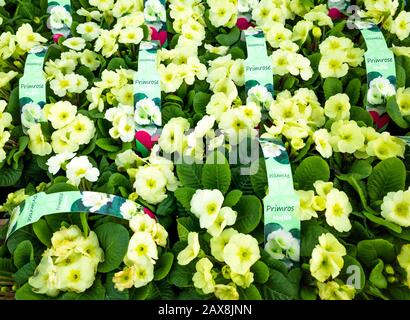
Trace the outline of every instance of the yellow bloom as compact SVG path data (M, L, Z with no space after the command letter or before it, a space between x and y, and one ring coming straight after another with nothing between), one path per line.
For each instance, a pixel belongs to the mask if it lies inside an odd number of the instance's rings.
M221 300L237 300L239 299L239 295L234 284L235 283L231 283L227 285L225 285L219 284L215 285L215 290L214 292L216 297Z
M348 72L349 67L348 67L347 63L344 63L345 55L341 56L335 55L337 56L326 56L321 58L319 65L319 71L322 77L324 78L333 77L340 78L346 75Z
M326 198L326 209L325 214L326 218L326 222L340 232L345 232L350 230L352 226L348 217L352 211L352 207L346 194L342 191L336 189L332 189L328 194Z
M333 183L331 182L325 182L321 180L317 180L313 185L317 194L322 197L326 198L327 194L333 189Z
M348 95L343 93L344 94L339 93L330 97L326 102L324 107L325 113L326 116L332 119L339 120L348 120L350 116L350 100Z
M200 246L198 238L198 233L194 232L189 232L188 237L188 246L178 254L177 258L178 262L178 264L182 265L186 265L190 263L192 260L196 258L199 252L200 248Z
M21 26L18 29L16 33L16 40L18 44L18 45L22 50L27 51L31 50L33 47L43 42L46 42L47 40L39 34L34 32L30 24L26 23Z
M317 284L319 291L319 295L322 300L351 300L354 298L355 294L355 289L353 286L349 285L340 285L335 281L331 281L324 283L318 282Z
M30 140L28 146L28 147L32 153L38 155L42 156L50 154L52 151L51 145L47 142L45 140L40 124L33 124L27 132L29 136Z
M233 236L239 233L234 228L229 228L225 230L219 235L220 236L214 237L210 240L211 252L212 254L218 261L223 262L224 260L224 249L225 247L229 242L232 236Z
M409 116L410 114L410 88L400 88L397 90L396 97L397 103L399 107L400 111L403 116Z
M230 273L230 276L233 282L237 285L243 288L247 288L253 283L254 279L254 274L250 271L249 271L244 274L240 274L233 272Z
M405 142L400 139L396 137L391 136L388 132L384 132L375 139L371 141L367 144L366 151L369 156L377 156L380 160L384 160L388 158L399 156L400 157L404 157L405 146L406 146Z
M211 261L207 258L201 258L196 264L196 271L193 276L192 280L196 288L200 289L206 294L212 293L214 291L215 283L213 276L211 271L213 266Z
M387 220L395 223L401 226L406 227L410 227L410 188L405 191L390 192L383 198L383 202L381 206L381 215Z
M118 272L114 274L112 280L116 289L120 291L127 289L132 287L134 283L134 272L135 274L134 266L128 267L128 266L123 269L123 270Z
M51 123L54 129L59 129L71 123L74 119L77 112L77 107L73 105L68 101L59 101L53 104L52 104L45 107L46 111L45 112L47 118Z
M312 207L313 202L314 198L314 192L311 190L307 191L301 190L296 190L296 192L299 198L300 202L299 215L301 220L309 220L313 217L317 218L318 217L316 212Z
M249 235L242 234L238 233L240 234L233 235L224 249L224 260L230 267L233 272L241 274L245 274L250 268L260 257L258 242L256 239Z
M315 143L315 147L322 157L327 158L331 157L331 156L333 152L332 147L330 142L331 138L330 134L329 133L326 129L320 129L316 131L315 131L313 135L313 138Z
M331 129L331 143L333 147L334 151L338 152L347 153L352 153L364 146L364 137L362 133L360 128L355 121L342 120L338 120L332 124Z

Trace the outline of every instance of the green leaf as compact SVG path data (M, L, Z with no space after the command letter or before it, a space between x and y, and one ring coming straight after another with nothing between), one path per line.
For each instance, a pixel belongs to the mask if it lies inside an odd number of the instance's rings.
M26 283L16 291L15 298L17 300L49 300L49 297L46 295L38 294L33 292L32 287L27 283Z
M103 150L110 152L117 152L121 150L121 146L116 143L116 141L111 138L101 138L96 140L96 145L102 149Z
M132 288L130 291L130 300L146 300L147 297L149 293L149 285L144 286L139 288Z
M211 94L206 93L202 92L197 92L194 97L193 102L193 107L196 113L201 114L206 114L206 107L209 102L211 98Z
M178 178L182 183L185 187L189 187L197 189L200 189L202 186L201 180L202 172L202 165L194 163L192 164L177 164L176 166L176 170Z
M218 43L224 46L230 46L232 45L239 40L240 36L240 32L239 28L235 27L228 33L226 34L220 34L215 37Z
M79 191L79 189L75 186L74 185L63 182L58 182L60 183L56 183L49 187L46 191L47 194L62 192L71 191Z
M164 125L168 122L171 118L180 117L186 118L186 115L184 111L177 105L168 105L162 108L162 121Z
M332 96L343 92L343 87L342 83L339 79L332 77L328 77L330 78L326 78L323 84L323 88L326 100L327 100Z
M163 279L167 276L171 269L174 259L174 255L170 252L166 252L159 258L155 265L154 280L161 280Z
M18 149L15 153L14 152L13 159L14 163L18 165L19 159L24 155L24 151L28 145L29 139L27 136L21 136L20 138L19 136Z
M183 241L187 241L188 236L189 232L193 232L200 231L200 228L198 222L196 221L191 217L182 217L177 219L177 229L179 240Z
M262 206L260 200L256 196L252 195L243 195L234 208L238 213L236 222L233 227L240 232L247 234L254 230L258 225L260 221L262 214Z
M407 129L410 125L403 117L400 110L396 100L396 96L392 96L387 98L386 109L387 112L390 117L394 122L395 124L401 128Z
M318 243L318 239L320 235L328 232L327 229L319 225L318 221L314 220L310 220L308 221L302 221L301 230L301 250L300 252L302 257L310 257L312 252L314 248Z
M347 95L349 96L351 106L352 105L356 105L358 102L360 98L360 90L357 89L361 87L361 83L360 79L356 78L350 80L345 90Z
M117 268L121 263L127 251L129 240L129 235L127 229L121 225L114 223L110 222L98 226L95 230L101 247L104 251L104 261L98 265L98 271L101 272L107 273Z
M268 266L264 263L261 261L257 261L251 268L251 270L254 274L254 280L256 283L260 283L262 284L268 281L269 275L270 275Z
M13 278L16 282L20 286L27 282L30 277L34 274L36 267L36 262L33 260L32 260L20 268L19 269L16 273L13 274Z
M374 223L378 224L379 225L384 226L389 229L397 233L401 233L402 232L402 228L398 225L392 222L390 222L386 220L385 219L374 215L365 211L363 213L366 218L367 218Z
M228 190L230 185L231 179L231 173L229 165L224 155L221 152L217 151L211 153L207 158L206 162L203 167L202 172L202 183L205 189L219 189L224 195Z
M262 300L262 298L258 290L255 285L251 284L248 288L244 289L240 288L239 291L242 300Z
M7 187L16 185L20 179L22 175L23 169L23 164L21 160L18 167L18 168L7 167L5 166L0 169L0 187Z
M264 290L263 295L266 300L285 300L296 299L298 295L298 286L293 283L287 279L287 277L280 272L276 270L271 270L271 275L267 283L263 287Z
M13 254L13 257L14 263L17 268L21 268L26 264L35 258L34 257L33 246L29 240L25 240L19 244Z
M385 195L389 192L391 192L405 189L406 169L402 161L397 158L389 158L382 161L374 167L372 172L368 179L367 186L369 198L373 201L382 200Z
M383 239L373 239L371 240L364 240L360 241L357 245L357 251L358 257L366 266L371 267L377 263L377 259L380 258L385 262L390 263L394 261L395 257L395 252L394 245L388 241Z
M365 273L362 266L359 261L356 260L353 256L349 255L345 255L343 258L344 262L344 264L339 277L343 280L344 284L348 282L348 280L354 280L349 283L352 285L359 291L363 289L365 287L366 279ZM355 273L358 268L359 272L359 277L357 278Z
M115 187L124 187L128 190L130 190L132 189L132 185L129 179L127 178L123 175L119 173L115 173L111 175L108 182L109 184Z
M116 272L112 272L107 274L107 279L104 285L105 289L105 295L106 293L105 299L108 300L127 300L129 299L129 295L128 290L120 291L115 288L113 281L113 277L115 273Z
M192 261L189 265L182 266L177 263L174 264L171 272L169 277L170 281L170 283L178 287L188 287L192 285L192 277L195 272L196 272L195 265Z
M105 296L105 289L101 282L101 280L97 279L96 279L92 287L85 291L86 292L79 293L69 292L65 293L61 296L61 300L104 300Z
M196 191L195 189L186 187L181 187L176 189L174 194L177 199L187 211L190 211L191 206L190 203L192 197Z
M23 228L16 231L9 237L7 242L7 246L10 252L13 253L19 244L25 240L29 240L32 244L36 242L37 238L32 230L32 228Z
M371 283L380 289L386 289L388 284L386 279L383 274L384 266L384 262L380 259L379 258L377 263L372 270L371 270L369 279Z
M12 259L1 257L0 258L0 275L9 276L10 274L15 272L15 267L12 261Z
M51 243L52 231L45 220L40 219L32 225L34 233L41 242L48 247L51 247Z
M396 72L397 80L396 87L398 88L405 87L406 85L406 71L401 65L397 64L396 65Z
M319 180L328 181L330 176L330 171L327 162L318 156L311 156L304 159L295 170L294 180L298 185L298 189L309 190L313 190L313 183Z
M361 121L367 125L368 126L372 126L373 124L373 120L370 115L368 111L367 111L363 108L352 106L350 109L350 118L351 120L355 120L357 122Z
M223 204L223 206L232 207L236 205L239 201L242 195L242 191L241 191L237 189L233 189L235 190L231 190L225 197Z
M111 59L107 66L107 69L110 70L114 71L117 69L123 68L127 68L127 67L126 63L124 59L117 57L115 57Z

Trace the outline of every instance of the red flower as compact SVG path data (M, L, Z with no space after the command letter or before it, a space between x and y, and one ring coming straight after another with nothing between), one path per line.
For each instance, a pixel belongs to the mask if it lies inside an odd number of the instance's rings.
M167 38L167 33L166 31L162 31L158 32L154 27L150 27L151 31L151 38L152 40L156 40L160 41L161 46L166 42Z
M154 144L154 142L152 139L152 138L149 133L143 130L141 130L135 133L135 139L139 141L142 144L149 150L151 150Z
M369 113L373 119L377 127L378 128L380 129L387 125L390 120L390 119L387 113L384 114L380 116L376 111L369 111Z
M54 42L57 43L58 43L59 38L64 36L62 35L64 34L54 34L52 37Z
M336 8L330 8L328 12L328 16L331 17L332 20L337 20L345 18L345 15L340 11Z
M149 209L144 207L144 213L151 217L153 219L155 219L156 218L154 213L150 210Z
M237 27L241 30L245 30L252 26L253 26L253 24L245 18L243 17L241 17L237 19L237 24L236 22Z

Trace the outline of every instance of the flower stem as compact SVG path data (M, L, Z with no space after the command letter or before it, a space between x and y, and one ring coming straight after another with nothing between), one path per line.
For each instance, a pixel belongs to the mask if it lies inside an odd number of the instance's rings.
M84 212L80 213L81 222L83 230L84 236L87 237L88 237L89 231L88 220L87 222L88 213Z

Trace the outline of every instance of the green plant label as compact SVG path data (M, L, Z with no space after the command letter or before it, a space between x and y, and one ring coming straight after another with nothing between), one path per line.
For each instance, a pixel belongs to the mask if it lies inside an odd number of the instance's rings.
M247 49L247 58L245 61L245 86L247 97L247 103L253 102L259 105L259 106L268 108L273 99L274 88L273 83L272 62L270 58L268 57L266 43L264 34L261 30L254 28L249 28L244 31Z
M19 102L21 110L21 120L23 128L25 132L33 125L40 122L46 121L42 109L46 101L46 80L44 76L43 69L44 60L47 49L47 47L41 46L36 46L28 53L25 64L23 77L19 81Z
M150 142L157 141L159 137L159 133L158 129L162 126L161 109L161 96L160 77L157 68L157 55L158 43L153 41L151 42L145 41L140 44L138 63L138 70L135 75L134 80L134 92L135 114L137 148L145 155L152 146Z
M378 126L384 126L385 123L378 121L379 116L386 113L386 104L387 98L396 94L396 72L394 56L392 52L387 46L386 42L382 33L378 27L374 24L361 22L357 24L365 40L367 48L365 55L365 60L367 75L367 81L368 87L366 108L370 113Z
M268 193L263 201L264 205L264 233L265 249L273 258L281 260L290 268L299 262L300 242L300 220L298 216L299 199L294 190L291 169L287 152L281 140L267 139L260 138L259 140L265 160L268 182Z
M49 13L49 17L47 21L47 26L51 31L54 35L60 34L67 38L71 32L72 19L71 10L72 12L71 4L71 0L48 0L48 5L47 12Z
M146 25L150 28L151 40L158 41L160 45L165 47L167 44L166 18L166 0L144 0L144 17Z
M41 192L29 197L12 211L7 234L6 239L17 230L21 228L38 221L42 216L60 213L76 213L87 212L112 216L124 219L131 219L134 215L144 212L144 208L140 205L130 200L125 199L121 197L98 192L80 191L68 191L49 194Z

